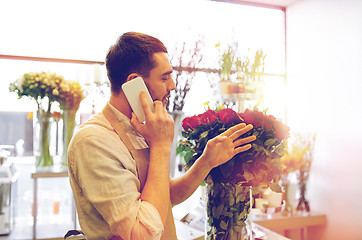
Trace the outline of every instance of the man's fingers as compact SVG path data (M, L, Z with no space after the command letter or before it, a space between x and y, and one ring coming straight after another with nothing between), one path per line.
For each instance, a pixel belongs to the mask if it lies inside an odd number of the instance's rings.
M235 149L235 155L242 152L249 150L251 148L251 144L246 144L248 145L244 145Z
M144 90L143 89L140 93L140 98L143 110L144 110L145 116L148 116L151 112L150 106L149 106L146 95L146 91Z
M136 115L132 112L132 116L130 122L132 126L134 126L135 129L139 132L141 131L139 131L142 124L138 119Z
M230 135L236 131L237 131L244 128L246 125L245 123L241 123L239 124L234 126L230 128L221 134L221 136L225 136L229 137Z
M236 130L230 134L232 135L229 136L233 141L239 138L240 136L249 131L252 129L253 129L253 125L249 124L248 125L241 128L234 129Z
M155 108L155 112L162 111L164 107L163 108L163 103L161 101L157 100L155 100L154 103Z
M256 136L250 136L248 137L239 139L235 141L234 140L234 145L237 147L244 144L249 143L255 140L256 140Z

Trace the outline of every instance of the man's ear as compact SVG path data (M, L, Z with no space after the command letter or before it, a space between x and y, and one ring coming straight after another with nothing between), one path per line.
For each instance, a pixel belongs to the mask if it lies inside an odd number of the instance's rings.
M141 76L137 73L132 73L130 74L129 74L126 80L126 82L127 82L138 77L139 77Z

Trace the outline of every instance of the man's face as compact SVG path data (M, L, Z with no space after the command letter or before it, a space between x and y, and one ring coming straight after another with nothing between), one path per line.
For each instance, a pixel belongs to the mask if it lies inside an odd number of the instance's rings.
M171 65L168 59L166 53L162 52L152 54L156 64L154 68L150 72L149 77L145 78L144 76L143 78L153 100L157 100L162 101L163 105L165 106L167 102L170 95L170 91L176 88L175 84L171 76L173 70Z

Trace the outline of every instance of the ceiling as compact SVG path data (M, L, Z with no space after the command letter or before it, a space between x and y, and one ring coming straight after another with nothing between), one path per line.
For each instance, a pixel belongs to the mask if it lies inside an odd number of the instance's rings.
M216 0L219 1L224 2L241 3L251 5L269 6L280 7L284 8L289 6L294 3L298 1L304 1L302 0Z

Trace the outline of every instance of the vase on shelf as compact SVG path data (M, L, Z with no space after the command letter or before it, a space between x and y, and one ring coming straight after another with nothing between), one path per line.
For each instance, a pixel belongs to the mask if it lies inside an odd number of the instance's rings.
M250 187L237 184L225 183L214 183L207 186L207 219L206 223L207 239L210 240L247 240L249 233L247 223L247 218L250 211Z
M298 172L298 176L299 192L299 200L296 209L299 212L304 212L309 213L310 211L310 207L309 203L306 199L305 195L306 193L307 183L309 175L309 164L306 171L303 166Z
M64 109L62 113L63 123L63 149L61 163L62 166L65 167L67 166L67 157L68 147L74 133L74 131L76 124L75 118L76 118L77 109Z
M291 215L291 217L294 213L294 211L292 203L290 197L290 183L288 179L288 175L283 175L281 179L281 185L283 189L284 193L283 191L284 208L282 212L282 215L287 216Z
M305 197L306 187L306 182L304 181L299 183L300 193L300 195L298 203L296 210L299 212L305 212L309 213L310 212L310 208L309 203L306 199Z
M54 164L52 155L50 149L51 133L51 129L54 122L51 116L51 112L46 112L42 110L38 110L36 116L34 120L34 153L36 160L36 169L38 170L42 169L45 170L52 167Z

